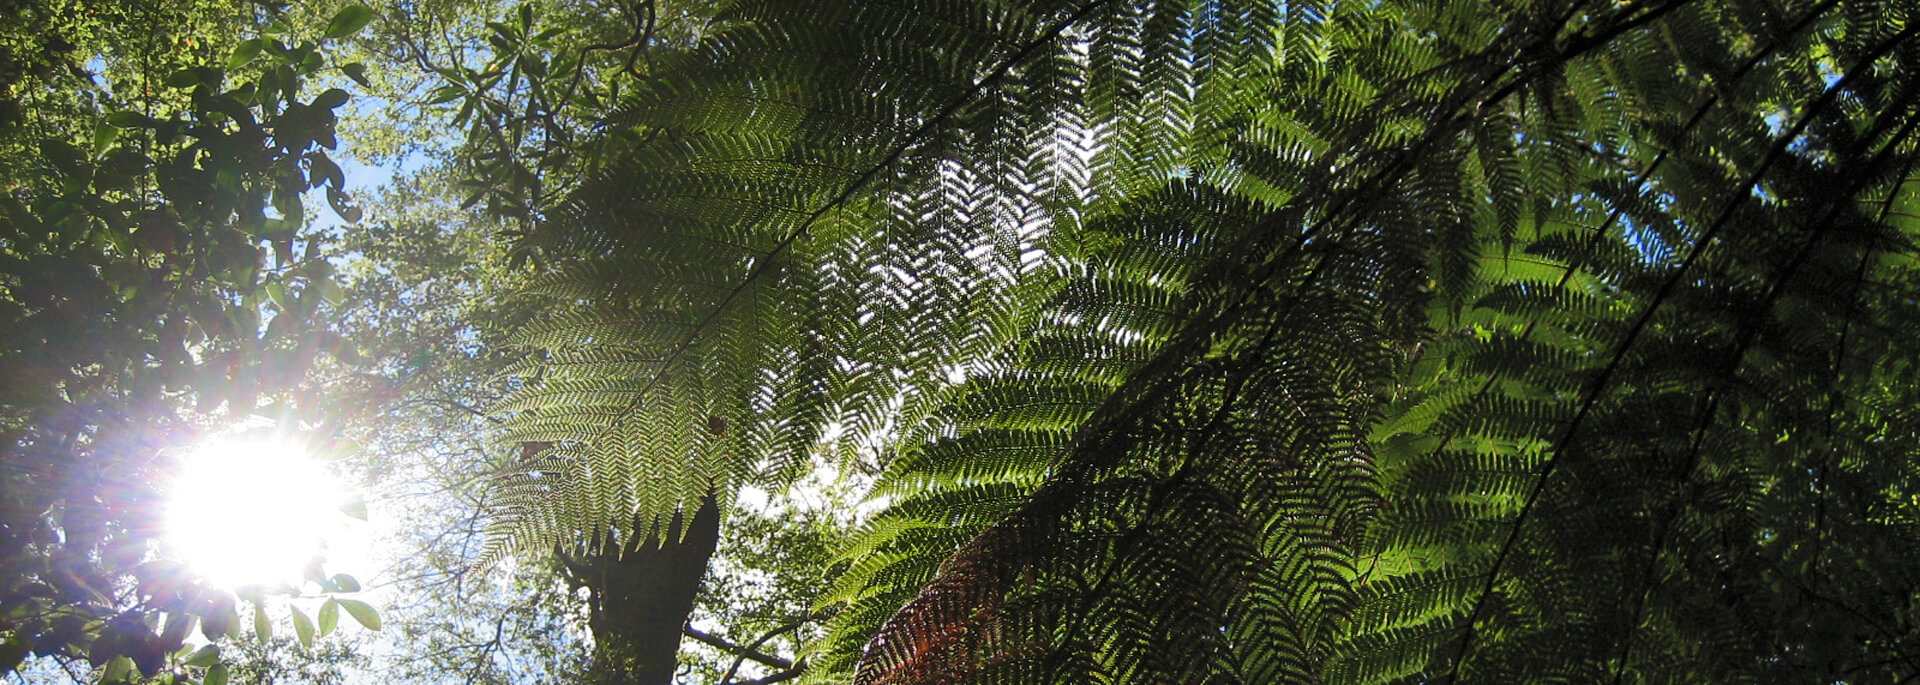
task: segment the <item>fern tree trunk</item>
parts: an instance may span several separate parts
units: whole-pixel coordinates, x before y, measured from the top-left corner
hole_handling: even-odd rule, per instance
[[[609,549],[577,560],[561,556],[574,580],[590,589],[590,628],[595,640],[595,650],[588,681],[606,685],[666,685],[672,683],[682,628],[693,607],[708,561],[716,549],[720,518],[715,500],[709,495],[688,520],[677,513],[662,543],[658,539],[641,544],[638,549]]]

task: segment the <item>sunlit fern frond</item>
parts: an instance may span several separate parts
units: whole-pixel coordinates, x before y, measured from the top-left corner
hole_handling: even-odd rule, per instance
[[[876,475],[880,510],[845,550],[827,638],[808,652],[808,679],[865,683],[1605,681],[1897,679],[1920,672],[1920,627],[1913,610],[1919,330],[1915,132],[1920,122],[1914,7],[1904,2],[1121,2],[1005,3],[931,0],[830,5],[744,2],[722,17],[703,47],[666,56],[605,133],[633,144],[526,240],[551,268],[530,291],[555,310],[519,337],[527,355],[500,410],[514,439],[555,446],[501,481],[498,554],[539,550],[571,535],[620,540],[694,498],[750,482],[777,486],[820,464]]]

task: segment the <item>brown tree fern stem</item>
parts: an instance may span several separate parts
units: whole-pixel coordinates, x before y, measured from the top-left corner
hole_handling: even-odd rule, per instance
[[[581,561],[587,568],[586,584],[591,593],[589,623],[595,644],[589,682],[607,685],[667,685],[672,683],[682,628],[692,610],[706,567],[718,544],[720,517],[716,498],[709,493],[688,520],[685,509],[676,513],[662,539],[656,540],[637,535],[639,544],[605,549]],[[636,531],[645,530],[646,521],[636,521]]]

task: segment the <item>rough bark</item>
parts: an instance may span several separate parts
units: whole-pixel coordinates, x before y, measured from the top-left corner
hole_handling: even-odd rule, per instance
[[[571,576],[591,590],[590,626],[596,645],[590,676],[592,682],[607,685],[667,685],[673,682],[681,631],[693,607],[704,571],[717,546],[720,518],[715,499],[709,495],[686,522],[684,512],[675,515],[664,541],[657,539],[624,550],[612,549],[580,559],[565,559]]]

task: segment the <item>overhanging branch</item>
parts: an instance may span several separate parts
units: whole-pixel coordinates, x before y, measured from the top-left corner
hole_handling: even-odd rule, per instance
[[[686,624],[682,629],[683,634],[705,644],[770,667],[786,670],[793,670],[793,662],[777,656],[766,654],[755,649],[736,645],[726,640],[695,628]]]

